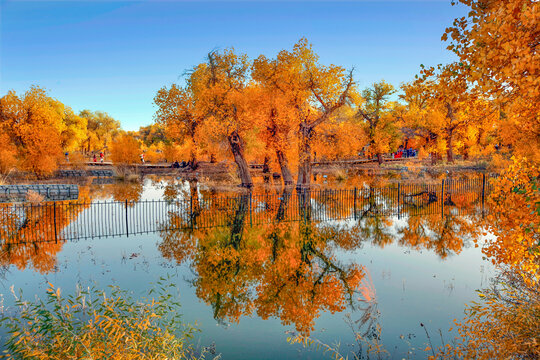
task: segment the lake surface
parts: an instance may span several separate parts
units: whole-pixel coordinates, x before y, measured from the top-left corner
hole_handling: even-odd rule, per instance
[[[423,350],[428,342],[422,322],[428,331],[434,346],[451,340],[455,333],[450,331],[453,319],[462,317],[465,304],[476,299],[476,290],[486,286],[494,271],[472,240],[483,241],[477,218],[481,216],[479,182],[471,182],[467,187],[436,184],[420,195],[403,199],[404,194],[418,194],[417,188],[398,192],[395,184],[382,192],[357,181],[356,194],[349,185],[346,192],[315,191],[306,197],[274,188],[257,195],[222,193],[204,186],[177,180],[154,179],[139,183],[101,185],[82,189],[82,199],[88,204],[62,215],[62,205],[55,210],[57,241],[11,244],[4,239],[1,261],[3,273],[0,289],[7,307],[13,302],[10,287],[21,288],[27,298],[44,294],[49,281],[66,293],[75,291],[75,284],[106,286],[113,283],[138,295],[146,292],[160,277],[169,275],[178,289],[185,321],[198,324],[201,331],[199,341],[204,347],[213,343],[223,359],[328,358],[328,354],[287,343],[287,337],[299,333],[329,344],[339,342],[342,355],[365,352],[366,344],[361,347],[355,339],[359,333],[369,342],[379,341],[388,352],[382,358],[428,358]],[[118,207],[117,222],[108,220],[118,203],[127,204],[131,229],[148,227],[148,233],[135,235],[132,229],[128,234],[104,237],[105,233],[126,218]],[[98,237],[86,236],[72,239],[89,220],[102,229]],[[444,195],[432,199],[432,193]]]

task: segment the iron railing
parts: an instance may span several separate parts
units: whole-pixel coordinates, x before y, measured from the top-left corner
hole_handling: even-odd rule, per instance
[[[441,214],[465,215],[485,212],[485,200],[490,191],[489,182],[483,177],[474,179],[444,180],[436,184],[395,183],[378,187],[362,187],[340,190],[324,189],[296,191],[286,190],[279,194],[259,194],[245,193],[234,196],[201,196],[194,190],[191,195],[171,200],[111,201],[77,202],[72,201],[37,203],[0,204],[0,243],[10,243],[44,241],[59,241],[150,233],[172,229],[189,229],[228,226],[240,216],[245,225],[254,226],[280,221],[297,221],[308,220],[317,222],[337,220],[357,220],[372,216],[398,217]]]

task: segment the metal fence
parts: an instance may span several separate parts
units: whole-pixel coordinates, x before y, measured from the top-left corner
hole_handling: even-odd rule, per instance
[[[341,190],[328,189],[295,191],[285,190],[279,194],[256,194],[248,193],[235,196],[201,196],[196,192],[191,196],[169,200],[146,200],[134,202],[124,201],[74,202],[70,201],[39,203],[0,204],[0,238],[2,243],[10,243],[44,241],[60,241],[113,236],[125,236],[174,229],[197,229],[230,225],[240,219],[246,226],[256,226],[277,221],[297,221],[308,220],[317,222],[337,220],[357,220],[369,217],[381,216],[402,217],[439,214],[443,215],[462,215],[484,213],[486,196],[490,191],[489,182],[483,177],[474,179],[444,180],[437,184],[418,184],[398,183],[377,187],[363,187]]]

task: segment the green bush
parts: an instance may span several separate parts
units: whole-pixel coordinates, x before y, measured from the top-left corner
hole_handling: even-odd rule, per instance
[[[0,317],[0,322],[9,335],[5,344],[3,358],[12,359],[184,359],[203,358],[203,354],[197,354],[189,342],[197,329],[181,321],[180,305],[169,292],[175,285],[169,284],[162,278],[157,282],[156,287],[150,290],[147,297],[137,301],[126,291],[111,285],[108,292],[91,287],[83,289],[78,285],[76,293],[63,297],[59,288],[55,288],[50,283],[44,300],[37,298],[33,301],[22,300],[22,292],[17,296],[13,290],[16,301],[14,309],[4,309]]]

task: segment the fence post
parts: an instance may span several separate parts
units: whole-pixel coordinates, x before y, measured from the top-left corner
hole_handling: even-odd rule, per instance
[[[485,172],[482,176],[482,193],[481,198],[482,212],[482,216],[484,216],[484,212],[485,196],[485,189],[486,179]]]
[[[397,199],[397,205],[398,219],[400,219],[400,203],[401,189],[401,185],[399,182],[398,185],[397,192],[398,190]]]
[[[250,190],[249,195],[249,212],[250,222],[250,226],[251,228],[253,224],[252,223],[252,193]]]
[[[57,227],[56,210],[56,202],[53,202],[53,209],[54,229],[55,242],[57,243]]]
[[[126,233],[127,237],[129,237],[129,231],[128,214],[128,201],[126,198],[125,203],[125,215]]]
[[[444,219],[444,188],[445,181],[443,178],[441,188],[441,214]]]
[[[190,225],[192,231],[193,229],[193,194],[194,193],[190,192]]]
[[[354,220],[357,220],[357,189],[355,186],[354,191],[354,202],[353,200],[354,206]]]

